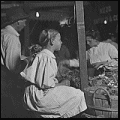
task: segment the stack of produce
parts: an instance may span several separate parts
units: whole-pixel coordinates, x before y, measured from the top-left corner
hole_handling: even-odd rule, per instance
[[[118,93],[118,70],[111,70],[113,71],[109,71],[105,72],[105,74],[100,75],[93,77],[94,78],[89,77],[89,84],[91,87],[94,86],[103,86],[107,87],[107,89],[110,95],[116,95],[117,97]]]
[[[70,80],[70,84],[72,85],[69,85],[76,88],[80,88],[80,74],[79,70],[74,68],[75,69],[69,69],[65,67],[61,67],[63,68],[59,68],[59,73],[58,74],[60,75],[57,75],[57,78],[59,82],[63,80]]]

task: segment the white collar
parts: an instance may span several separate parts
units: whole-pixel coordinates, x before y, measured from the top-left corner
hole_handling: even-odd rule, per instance
[[[48,49],[44,49],[44,50],[40,52],[44,52],[50,56],[55,59],[56,58],[54,54],[50,51]]]
[[[5,27],[6,30],[15,35],[18,37],[21,35],[10,25],[9,25]]]

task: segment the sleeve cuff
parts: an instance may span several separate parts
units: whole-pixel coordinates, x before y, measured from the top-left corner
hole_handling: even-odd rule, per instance
[[[75,59],[71,60],[70,61],[70,66],[73,67],[79,67],[79,60]]]

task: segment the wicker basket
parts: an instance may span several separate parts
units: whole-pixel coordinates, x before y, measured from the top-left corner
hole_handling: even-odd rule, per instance
[[[108,91],[107,92],[106,87],[98,86],[96,87],[89,87],[84,89],[86,99],[87,105],[91,112],[91,114],[98,116],[99,115],[104,115],[105,118],[118,118],[118,96],[114,96],[110,95]]]

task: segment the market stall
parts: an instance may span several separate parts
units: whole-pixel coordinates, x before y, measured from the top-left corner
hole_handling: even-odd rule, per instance
[[[28,21],[28,25],[30,21],[31,20],[48,21],[58,21],[58,22],[66,18],[68,19],[72,17],[70,16],[74,16],[76,20],[76,27],[78,35],[79,53],[79,60],[80,64],[79,71],[80,69],[79,75],[80,73],[80,80],[82,85],[79,86],[79,87],[82,91],[86,86],[87,88],[88,83],[87,68],[86,57],[85,53],[86,49],[85,35],[84,16],[83,2],[81,1],[75,1],[77,2],[71,1],[65,1],[57,2],[57,1],[50,3],[52,2],[48,2],[46,3],[48,4],[44,5],[46,1],[42,3],[42,4],[34,2],[31,3],[29,2],[24,3],[29,6],[29,7],[32,12],[30,12],[30,17]],[[29,42],[30,34],[26,34],[27,33],[31,33],[29,27],[30,25],[26,27],[25,31],[25,47],[26,49],[28,45],[29,47],[30,41]],[[36,8],[38,12],[38,7],[40,7],[39,14],[40,15],[38,18],[35,16]],[[47,8],[47,10],[43,10],[46,8]],[[57,6],[58,8],[55,7]],[[58,16],[60,17],[55,17]],[[85,5],[85,2],[84,3]],[[72,8],[74,9],[71,9]]]
[[[106,117],[117,117],[118,113],[118,86],[118,68],[111,68],[109,72],[104,66],[103,68],[103,72],[97,76],[93,78],[88,77],[87,72],[86,50],[85,31],[84,12],[83,1],[71,1],[73,2],[66,1],[56,2],[58,1],[50,2],[46,1],[38,4],[37,2],[33,2],[25,1],[25,5],[30,8],[30,16],[27,21],[27,25],[24,31],[24,40],[25,38],[24,45],[25,50],[24,48],[23,54],[26,54],[26,48],[30,48],[29,49],[33,55],[34,55],[41,50],[40,46],[35,46],[37,45],[30,46],[30,35],[34,29],[30,29],[30,20],[45,21],[60,21],[65,18],[71,18],[71,11],[69,11],[69,7],[76,8],[72,12],[74,15],[76,21],[77,37],[79,56],[79,67],[77,68],[71,67],[73,68],[59,68],[58,79],[60,81],[65,79],[69,79],[70,80],[70,84],[71,86],[82,90],[85,92],[87,104],[89,108],[95,116],[99,115],[103,115]],[[104,97],[100,98],[100,100],[97,100],[97,102],[100,101],[98,104],[102,101],[107,103],[101,107],[96,105],[96,99],[99,99],[96,97],[96,93],[102,94]],[[40,9],[37,15],[35,14],[37,9]],[[105,109],[106,105],[109,108],[110,109]],[[65,9],[61,9],[61,8],[65,7],[67,8]],[[106,99],[106,95],[109,99],[110,100]],[[111,99],[111,96],[113,96],[114,99]],[[59,6],[60,9],[55,8]],[[49,7],[49,10],[45,10],[46,8],[48,9]],[[100,89],[101,90],[103,91],[101,93]],[[104,100],[101,98],[105,98],[105,99]]]

